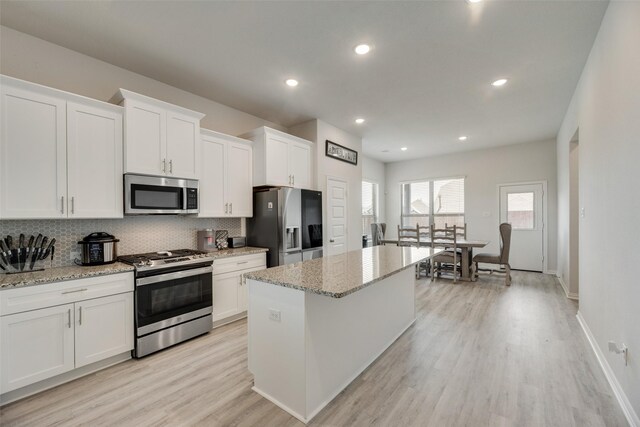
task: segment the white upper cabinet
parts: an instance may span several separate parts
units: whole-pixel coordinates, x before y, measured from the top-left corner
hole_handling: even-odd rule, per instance
[[[123,136],[121,107],[104,104],[99,107],[69,102],[67,106],[67,164],[69,209],[68,216],[75,218],[113,218],[122,217],[123,213],[122,156]]]
[[[66,171],[66,102],[52,91],[39,86],[26,84],[3,76],[1,84],[0,184],[0,218],[63,218],[67,215],[65,202],[67,182]]]
[[[286,186],[311,189],[313,185],[312,178],[312,166],[313,162],[311,142],[295,136],[267,127],[261,127],[241,136],[254,141],[253,182],[253,186]]]
[[[252,163],[253,159],[251,142],[239,138],[208,130],[203,129],[201,133],[202,142],[201,171],[199,185],[200,207],[198,217],[251,217],[253,213],[252,197]]]
[[[165,175],[177,178],[194,179],[200,179],[200,119],[205,116],[200,113],[177,106],[126,90],[120,89],[112,100],[124,106],[125,110],[124,151],[124,172],[151,175]]]
[[[69,218],[122,218],[122,107],[90,99],[5,76],[1,76],[0,187],[0,219]]]

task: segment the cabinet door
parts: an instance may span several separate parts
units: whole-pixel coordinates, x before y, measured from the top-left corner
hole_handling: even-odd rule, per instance
[[[200,129],[199,120],[197,119],[169,111],[167,115],[167,174],[173,177],[191,179],[198,179],[200,170]]]
[[[213,320],[214,322],[234,315],[239,313],[239,288],[240,272],[233,272],[219,275],[214,275],[213,284],[214,295],[213,308]]]
[[[73,303],[54,307],[0,317],[0,392],[5,393],[63,373],[72,370],[74,365]]]
[[[75,304],[75,364],[76,368],[90,364],[128,351],[133,349],[133,335],[134,331],[133,314],[133,292],[126,293],[83,301]]]
[[[67,140],[69,217],[78,218],[123,218],[122,150],[123,139],[122,114],[115,111],[72,103],[67,103]]]
[[[233,143],[228,143],[227,148],[227,167],[225,199],[229,204],[229,215],[236,217],[252,217],[253,213],[252,174],[252,148],[246,145]]]
[[[289,146],[289,171],[293,178],[293,186],[297,188],[303,188],[307,189],[311,188],[311,150],[310,146],[292,141]]]
[[[291,186],[289,167],[289,142],[270,136],[266,136],[266,154],[264,159],[266,166],[266,185],[287,186]]]
[[[1,89],[0,172],[0,219],[52,218],[62,218],[67,216],[66,203],[66,101],[29,90],[14,88],[7,84],[3,84]]]
[[[226,202],[224,197],[225,183],[225,177],[227,172],[225,159],[226,149],[226,142],[204,137],[202,141],[202,159],[201,174],[199,184],[199,217],[221,217],[226,216],[224,208]]]
[[[163,174],[168,170],[166,155],[166,111],[160,108],[136,101],[125,100],[125,126],[124,143],[125,147],[124,168],[125,173],[135,173],[156,175]]]

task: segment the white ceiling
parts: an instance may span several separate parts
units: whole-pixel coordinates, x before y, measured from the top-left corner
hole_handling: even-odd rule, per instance
[[[98,2],[52,1],[1,2],[0,14],[2,24],[247,112],[287,127],[316,117],[362,137],[364,153],[385,162],[516,143],[554,138],[576,85],[608,3],[599,1],[487,1],[473,5],[461,0],[435,2],[276,2],[102,1]],[[356,56],[351,49],[360,42],[370,43],[374,50],[366,56]],[[502,76],[510,78],[509,84],[496,90],[489,83]],[[289,88],[282,83],[289,76],[301,80],[298,88]],[[353,124],[358,115],[367,118],[364,125]],[[467,143],[457,142],[460,135],[469,135]]]

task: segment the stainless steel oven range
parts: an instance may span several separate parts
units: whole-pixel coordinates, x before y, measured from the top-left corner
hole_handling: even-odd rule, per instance
[[[213,296],[212,259],[204,252],[185,249],[133,255],[121,256],[118,260],[135,266],[135,328],[136,338],[133,356],[139,358],[205,333],[212,329],[212,308]]]

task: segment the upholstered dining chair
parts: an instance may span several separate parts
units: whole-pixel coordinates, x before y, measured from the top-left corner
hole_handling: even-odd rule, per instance
[[[507,223],[503,223],[499,225],[500,239],[500,253],[498,254],[479,253],[473,257],[473,275],[474,281],[478,276],[478,263],[493,264],[503,267],[504,265],[506,277],[505,282],[506,286],[511,286],[511,268],[509,262],[510,245],[512,228],[511,224]],[[487,270],[491,273],[496,272],[495,270]]]
[[[438,229],[432,224],[430,227],[430,239],[432,248],[443,248],[446,250],[431,258],[431,281],[433,281],[436,275],[441,276],[442,271],[451,271],[453,274],[453,282],[457,283],[459,265],[461,261],[461,257],[457,250],[457,240],[456,225],[450,228]]]
[[[372,223],[371,225],[372,245],[375,246],[381,245],[384,238],[385,233],[386,229],[386,224],[384,223]]]

